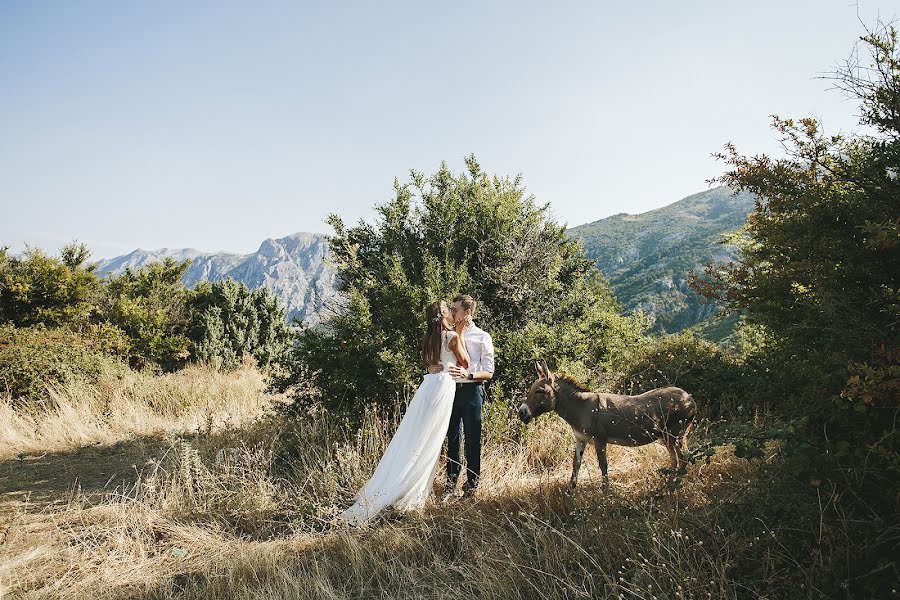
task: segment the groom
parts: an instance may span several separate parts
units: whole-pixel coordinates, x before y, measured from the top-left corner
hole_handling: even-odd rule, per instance
[[[456,382],[456,391],[448,431],[448,459],[447,466],[448,484],[443,499],[446,500],[456,495],[457,484],[462,465],[460,442],[464,431],[466,463],[466,480],[463,486],[463,497],[472,497],[479,483],[480,471],[482,415],[486,381],[491,380],[494,370],[494,351],[492,337],[471,322],[477,302],[469,295],[458,295],[453,301],[450,309],[457,333],[461,333],[470,358],[468,370],[454,365],[448,369]],[[431,373],[442,371],[442,365],[433,365],[427,370]]]

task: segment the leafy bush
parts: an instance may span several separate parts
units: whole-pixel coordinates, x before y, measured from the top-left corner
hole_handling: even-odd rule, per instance
[[[0,392],[18,402],[25,403],[42,402],[46,397],[46,385],[57,383],[64,383],[73,378],[93,382],[105,374],[122,375],[126,368],[120,357],[127,351],[127,340],[121,331],[107,325],[87,327],[81,332],[68,329],[46,329],[40,326],[29,328],[17,328],[10,325],[0,325]]]
[[[49,328],[71,323],[84,324],[94,311],[96,299],[101,286],[99,278],[94,274],[92,266],[84,266],[90,254],[85,245],[73,243],[61,248],[60,257],[47,256],[40,248],[27,248],[22,258],[10,256],[8,247],[0,248],[0,323],[9,323],[21,327],[43,324]]]
[[[250,289],[245,285],[229,279],[221,282],[202,282],[192,292],[189,303],[190,320],[189,335],[192,342],[192,355],[194,359],[213,362],[224,369],[234,369],[240,364],[244,354],[252,355],[260,367],[264,368],[281,360],[289,345],[290,334],[284,319],[284,310],[277,298],[265,288]]]
[[[130,340],[129,361],[133,367],[140,368],[147,366],[169,370],[183,366],[189,356],[190,341],[187,336],[189,317],[187,303],[190,294],[179,281],[191,262],[178,263],[168,257],[164,261],[150,264],[136,270],[128,268],[120,275],[110,277],[105,285],[105,293],[100,304],[99,318],[123,330]]]
[[[701,293],[745,314],[748,322],[759,330],[766,351],[748,354],[748,362],[766,363],[790,392],[781,411],[796,422],[799,434],[792,442],[791,454],[805,457],[808,465],[840,478],[852,465],[875,499],[891,480],[884,473],[897,470],[898,430],[898,365],[900,361],[900,287],[896,278],[900,270],[900,128],[900,52],[897,29],[885,25],[861,38],[861,46],[834,76],[837,86],[859,101],[865,132],[848,136],[824,134],[815,119],[774,119],[774,129],[780,134],[788,156],[780,159],[741,156],[731,144],[721,156],[733,169],[719,179],[730,187],[755,194],[758,200],[743,232],[734,237],[740,252],[736,262],[707,266],[704,276],[695,276],[691,284]]]
[[[697,405],[700,416],[715,419],[727,412],[734,416],[746,409],[749,413],[755,399],[747,397],[748,384],[744,368],[736,356],[714,344],[688,333],[679,333],[655,339],[621,367],[615,387],[623,394],[638,394],[658,387],[677,386],[691,394]]]
[[[252,355],[260,366],[265,367],[280,360],[290,342],[290,335],[284,320],[284,310],[273,295],[263,288],[251,291],[244,285],[229,281],[214,283],[203,282],[193,291],[186,289],[180,281],[190,262],[177,263],[170,258],[100,280],[91,266],[84,266],[90,253],[85,245],[73,243],[63,248],[59,258],[48,256],[39,249],[28,248],[23,258],[12,257],[6,248],[0,248],[0,322],[20,327],[39,325],[45,327],[71,326],[80,330],[117,331],[120,354],[127,357],[133,367],[173,370],[184,365],[189,357],[216,362],[229,369],[237,367],[245,353]]]

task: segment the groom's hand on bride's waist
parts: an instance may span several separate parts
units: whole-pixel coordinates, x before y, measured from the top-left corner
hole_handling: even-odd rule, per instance
[[[434,374],[442,372],[444,367],[442,363],[437,363],[435,364],[429,365],[427,368],[427,372],[430,374]]]
[[[468,379],[468,371],[456,365],[451,365],[449,368],[449,372],[451,376],[455,379]]]

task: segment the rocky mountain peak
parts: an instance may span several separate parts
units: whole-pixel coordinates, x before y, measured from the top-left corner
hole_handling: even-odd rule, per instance
[[[266,287],[277,296],[285,307],[288,323],[297,318],[309,326],[319,323],[322,306],[335,295],[335,272],[327,262],[327,244],[323,235],[301,232],[281,238],[269,238],[261,243],[257,252],[243,255],[227,253],[205,253],[192,248],[182,249],[163,248],[155,250],[137,249],[126,255],[96,263],[98,275],[104,276],[121,274],[128,267],[134,269],[168,258],[192,261],[182,279],[182,283],[191,289],[202,281],[218,281],[230,278],[245,284],[251,288]]]

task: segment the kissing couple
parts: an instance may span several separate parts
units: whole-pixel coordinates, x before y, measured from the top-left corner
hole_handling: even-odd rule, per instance
[[[429,304],[425,312],[426,328],[422,343],[422,358],[428,371],[409,404],[403,418],[373,474],[354,497],[355,503],[337,517],[353,526],[363,525],[389,506],[402,511],[421,509],[429,498],[445,434],[448,438],[447,485],[443,500],[456,496],[457,483],[462,467],[461,439],[464,431],[467,476],[463,488],[463,497],[471,497],[477,488],[480,475],[481,433],[484,392],[484,382],[492,378],[494,370],[494,351],[492,337],[473,323],[476,301],[469,295],[456,296],[449,307],[443,300]]]

